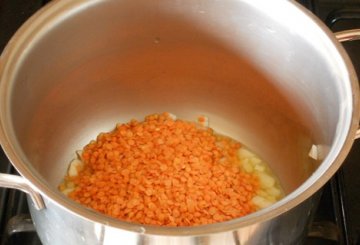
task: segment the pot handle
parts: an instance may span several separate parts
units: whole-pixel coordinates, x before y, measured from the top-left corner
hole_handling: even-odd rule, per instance
[[[35,208],[38,210],[44,209],[45,205],[43,200],[41,196],[38,192],[34,191],[27,181],[23,177],[15,175],[0,173],[0,185],[1,187],[17,189],[22,191],[28,194],[32,200]]]
[[[339,42],[351,41],[360,40],[360,29],[350,29],[352,30],[347,30],[334,33],[335,35],[335,36]],[[356,130],[355,139],[359,139],[360,137],[360,127]]]
[[[335,35],[335,36],[339,42],[351,41],[360,40],[360,29],[353,29],[351,30],[347,30],[334,33]]]

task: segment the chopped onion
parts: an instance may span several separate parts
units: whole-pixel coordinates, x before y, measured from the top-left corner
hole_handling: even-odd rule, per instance
[[[256,196],[252,199],[253,203],[257,208],[261,209],[269,206],[277,201],[282,198],[283,192],[277,180],[266,163],[249,150],[244,147],[238,150],[238,156],[240,160],[242,169],[248,173],[254,174],[258,177],[260,185],[260,189],[257,191]]]
[[[262,209],[263,208],[265,208],[273,204],[274,203],[260,196],[255,196],[252,200],[253,203],[257,206]]]
[[[70,164],[68,172],[68,175],[71,177],[77,176],[78,175],[78,171],[80,167],[81,169],[83,162],[78,159],[73,159]]]

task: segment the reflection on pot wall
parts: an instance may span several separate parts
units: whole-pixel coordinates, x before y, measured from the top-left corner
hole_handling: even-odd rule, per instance
[[[204,236],[158,236],[146,234],[146,228],[138,227],[138,233],[130,232],[81,219],[76,219],[66,211],[51,202],[46,202],[47,209],[45,209],[40,212],[34,209],[30,200],[28,198],[31,213],[37,230],[47,232],[40,232],[39,235],[44,245],[61,245],[66,244],[73,245],[115,245],[120,244],[133,245],[164,245],[168,244],[177,245],[189,244],[196,245],[214,245],[223,244],[230,245],[277,244],[303,244],[308,230],[308,226],[313,216],[321,194],[320,192],[315,195],[287,213],[287,214],[266,222],[259,223],[232,231]],[[67,227],[67,231],[65,235],[63,227]]]
[[[99,132],[108,130],[118,122],[124,122],[134,117],[139,119],[148,114],[166,111],[176,114],[180,118],[192,120],[200,114],[205,114],[210,118],[211,126],[221,133],[232,136],[251,148],[268,162],[279,177],[287,193],[293,191],[312,173],[311,160],[307,156],[313,142],[326,142],[332,137],[329,133],[335,125],[320,125],[316,118],[326,113],[328,103],[337,104],[337,95],[324,94],[332,100],[326,102],[326,108],[319,98],[323,90],[314,83],[311,88],[299,80],[300,70],[286,60],[274,57],[270,50],[276,50],[277,57],[287,52],[312,53],[314,60],[322,59],[322,54],[317,54],[311,45],[298,39],[299,51],[283,45],[286,40],[291,43],[292,34],[278,23],[273,24],[278,33],[287,36],[281,43],[278,38],[270,39],[261,37],[273,34],[266,32],[253,33],[257,40],[255,45],[254,37],[247,34],[253,27],[244,27],[233,35],[229,36],[233,29],[237,29],[237,21],[220,18],[214,6],[206,12],[195,19],[196,11],[184,16],[177,12],[186,10],[176,9],[169,13],[168,8],[151,6],[146,3],[140,8],[131,3],[111,3],[112,9],[106,4],[88,8],[88,13],[69,18],[42,36],[28,42],[30,49],[26,54],[19,54],[17,73],[11,99],[11,116],[18,141],[27,158],[47,181],[54,187],[60,182],[75,151],[93,139]],[[256,10],[244,4],[239,18],[242,22],[255,14]],[[331,72],[316,73],[321,80],[328,80]],[[310,111],[308,103],[317,103],[317,111]],[[118,6],[126,17],[135,11],[134,18],[124,18],[117,9]],[[287,76],[281,74],[278,67],[286,68]],[[251,22],[261,26],[264,20]],[[273,73],[264,70],[266,65]],[[315,98],[310,97],[312,93],[317,93]],[[236,11],[225,10],[234,15]],[[333,106],[335,115],[338,106]],[[171,4],[164,1],[164,6]],[[207,20],[212,16],[213,22]],[[234,2],[234,7],[240,7]]]

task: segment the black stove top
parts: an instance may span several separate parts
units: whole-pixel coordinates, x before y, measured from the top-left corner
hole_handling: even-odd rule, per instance
[[[343,244],[360,244],[360,199],[360,181],[357,179],[360,172],[360,142],[358,139],[339,172],[323,187],[323,194],[313,223],[310,229],[306,244],[332,245]],[[25,194],[18,191],[7,189],[0,189],[0,245],[17,245],[21,244],[38,245],[42,245],[34,230],[28,211]],[[338,31],[356,28],[360,28],[360,0],[297,0],[315,14],[335,32]],[[50,0],[0,0],[0,51],[4,48],[9,39],[23,22],[37,10],[46,4]],[[349,54],[360,78],[360,41],[345,43],[344,45]],[[16,172],[0,149],[0,172],[16,174]]]

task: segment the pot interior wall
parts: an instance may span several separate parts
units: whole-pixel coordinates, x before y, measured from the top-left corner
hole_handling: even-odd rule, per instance
[[[24,45],[26,52],[19,52],[9,98],[12,122],[17,141],[27,161],[55,188],[65,174],[69,162],[75,155],[75,150],[80,149],[99,133],[113,129],[116,123],[128,121],[133,118],[141,119],[148,114],[168,111],[183,119],[195,120],[199,114],[209,116],[211,127],[244,143],[266,160],[277,175],[287,193],[300,186],[313,172],[317,165],[307,156],[312,144],[332,145],[340,112],[339,98],[342,92],[335,78],[339,68],[337,62],[327,57],[335,50],[328,50],[319,44],[325,41],[317,26],[310,23],[308,28],[294,28],[292,21],[284,22],[285,13],[272,14],[265,3],[262,10],[250,1],[178,1],[163,0],[154,2],[138,1],[90,1],[65,16],[47,15],[47,24],[39,24],[38,32],[30,34]],[[296,8],[291,8],[287,14],[294,14],[293,19],[304,18]]]

